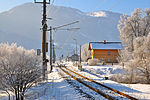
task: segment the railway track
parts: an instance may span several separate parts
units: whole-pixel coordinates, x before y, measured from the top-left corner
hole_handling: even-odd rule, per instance
[[[130,99],[133,100],[139,100],[135,98],[121,92],[117,90],[111,88],[107,86],[97,82],[91,79],[88,79],[90,78],[84,76],[69,69],[65,67],[59,67],[61,70],[72,78],[76,80],[85,86],[89,88],[102,96],[110,100],[121,100],[119,99],[124,100]]]

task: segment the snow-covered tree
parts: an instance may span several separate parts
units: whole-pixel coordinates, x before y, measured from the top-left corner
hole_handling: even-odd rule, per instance
[[[133,53],[133,61],[130,63],[134,62],[135,66],[134,64],[134,67],[137,71],[138,75],[143,76],[143,78],[147,81],[145,82],[150,84],[150,46],[149,48],[150,44],[150,34],[146,37],[147,36],[136,38],[135,41],[134,46],[135,44],[135,49]]]
[[[136,37],[147,36],[150,30],[150,9],[147,8],[145,11],[143,11],[139,8],[138,8],[131,14],[132,15],[128,17],[125,15],[122,17],[121,15],[121,20],[118,22],[120,22],[118,26],[118,28],[120,32],[120,37],[125,46],[125,49],[129,51],[129,52],[133,52],[134,51],[133,42],[133,41]],[[130,53],[129,56],[131,56]]]
[[[81,58],[83,61],[87,61],[90,57],[90,50],[88,50],[89,44],[84,44],[83,46],[82,44],[81,54]]]
[[[15,94],[16,100],[22,100],[24,99],[24,95],[27,90],[28,89],[32,86],[37,82],[40,80],[41,74],[41,67],[40,69],[41,58],[36,56],[36,52],[33,50],[27,50],[22,47],[17,47],[17,44],[14,44],[14,43],[10,45],[6,43],[2,44],[0,44],[0,88],[8,92],[11,92]]]
[[[124,62],[128,70],[131,74],[130,81],[132,82],[133,80],[137,81],[134,78],[138,76],[143,78],[140,79],[142,79],[144,78],[147,83],[150,83],[150,62],[149,64],[150,56],[150,19],[150,8],[148,8],[144,11],[138,8],[139,9],[135,9],[135,11],[129,16],[123,15],[125,16],[121,17],[120,23],[118,26],[118,28],[120,32],[120,37],[124,45],[124,50],[121,51],[120,56],[120,62]]]

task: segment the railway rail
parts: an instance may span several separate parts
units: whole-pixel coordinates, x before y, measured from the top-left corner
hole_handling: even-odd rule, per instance
[[[126,99],[137,100],[139,100],[135,98],[123,93],[124,92],[121,92],[115,89],[109,87],[105,85],[100,83],[93,80],[78,73],[71,70],[66,67],[59,67],[61,70],[72,78],[76,80],[85,86],[96,92],[106,98],[110,100],[116,100],[116,97],[117,96],[123,99],[125,96]],[[93,83],[99,86],[99,87],[107,89],[108,91],[114,92],[111,94],[115,95],[115,96],[110,95],[110,92],[108,93],[109,92],[104,92],[104,91],[104,89],[98,89],[94,87],[92,86],[94,85],[90,85],[92,84],[93,84]],[[82,80],[88,80],[88,82],[92,83],[89,85],[86,81],[84,81]],[[102,90],[103,90],[102,92],[101,90]],[[71,73],[73,74],[70,74]]]

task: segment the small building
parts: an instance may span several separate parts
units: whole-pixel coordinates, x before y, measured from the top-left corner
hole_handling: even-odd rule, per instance
[[[74,54],[71,56],[66,58],[66,61],[79,61],[79,55],[75,54]]]
[[[122,43],[120,42],[106,42],[106,40],[102,41],[104,42],[90,42],[89,45],[89,49],[91,52],[91,58],[94,59],[94,58],[99,60],[100,62],[104,61],[102,62],[109,63],[117,63],[118,61],[117,62],[117,58],[119,55],[119,50],[123,49]]]

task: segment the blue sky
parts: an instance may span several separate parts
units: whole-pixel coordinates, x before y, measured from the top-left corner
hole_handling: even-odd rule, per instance
[[[76,8],[84,12],[90,12],[103,10],[107,10],[115,12],[124,13],[130,15],[130,14],[134,9],[135,8],[140,8],[144,9],[146,8],[150,8],[150,0],[58,0],[54,0],[55,1],[54,4],[55,5],[63,6],[67,6],[71,7]],[[34,2],[34,0],[1,0],[0,5],[0,12],[6,11],[18,5],[28,2]],[[39,0],[37,1],[41,1],[43,0]],[[50,0],[52,1],[54,1],[52,0]]]

